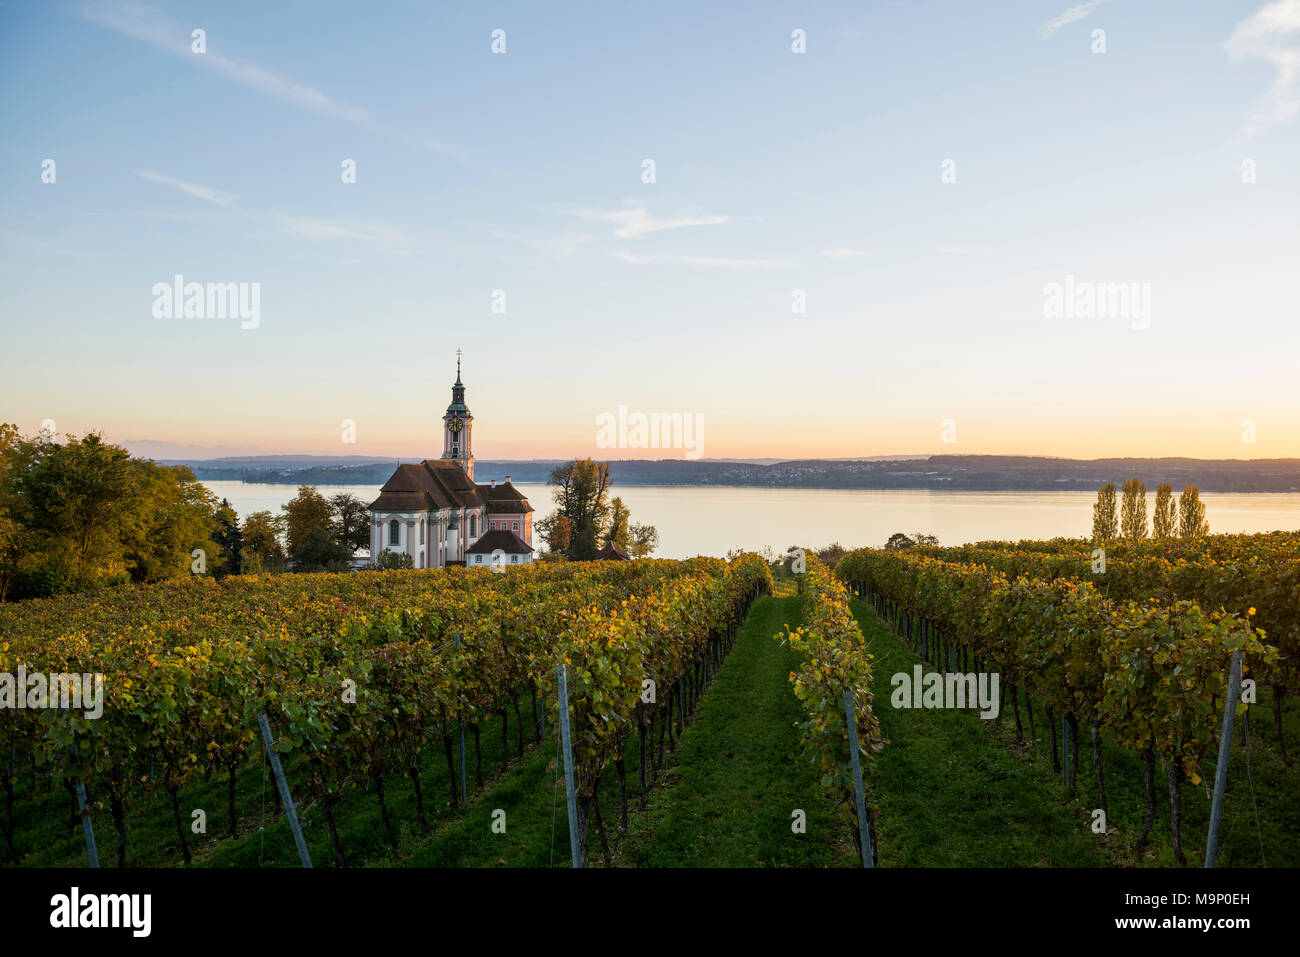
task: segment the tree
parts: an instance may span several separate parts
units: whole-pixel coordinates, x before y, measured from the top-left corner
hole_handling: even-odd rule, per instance
[[[0,599],[20,599],[75,591],[98,585],[181,577],[200,569],[205,573],[220,572],[228,563],[212,537],[221,528],[217,500],[189,469],[132,457],[127,449],[104,442],[99,433],[68,437],[61,445],[51,433],[24,440],[13,425],[0,425]],[[201,550],[202,562],[195,566],[195,549]]]
[[[940,545],[938,537],[933,535],[921,533],[914,533],[912,538],[916,546],[937,547]]]
[[[1173,498],[1171,486],[1165,482],[1158,486],[1152,525],[1152,538],[1157,539],[1167,539],[1175,536],[1178,523],[1176,505]]]
[[[329,499],[333,515],[335,540],[348,551],[349,557],[358,550],[370,547],[370,518],[367,506],[360,500],[348,493],[338,493]]]
[[[280,540],[280,530],[281,520],[268,511],[257,511],[245,517],[241,532],[242,536],[241,573],[246,574],[255,574],[265,571],[278,571],[284,569],[285,557]]]
[[[1146,492],[1145,485],[1135,477],[1124,483],[1121,517],[1121,534],[1123,538],[1133,540],[1145,539],[1148,534],[1146,514]]]
[[[891,535],[884,546],[884,550],[889,551],[901,551],[913,547],[915,542],[903,533],[899,532]]]
[[[537,522],[536,530],[539,535],[547,544],[549,551],[557,556],[566,556],[572,544],[572,525],[567,516],[557,512],[548,517]]]
[[[548,484],[555,486],[552,496],[560,514],[567,518],[571,526],[570,543],[566,553],[569,558],[576,560],[589,560],[595,557],[601,533],[607,528],[610,509],[608,498],[608,490],[611,483],[608,464],[595,462],[589,458],[569,462],[555,468],[548,479]]]
[[[1205,515],[1205,505],[1200,501],[1198,486],[1188,485],[1183,490],[1179,499],[1179,525],[1178,532],[1179,536],[1186,539],[1203,537],[1209,534],[1209,527]]]
[[[652,525],[633,523],[630,527],[628,538],[628,546],[626,550],[633,558],[641,558],[651,555],[658,545],[659,536],[656,527]]]
[[[15,424],[0,423],[0,603],[5,600],[9,587],[18,571],[19,562],[23,552],[23,537],[24,529],[17,516],[18,502],[10,482],[19,460],[18,454],[21,437]]]
[[[151,461],[131,460],[133,479],[123,537],[125,565],[133,581],[140,582],[188,576],[194,571],[195,551],[202,552],[202,574],[216,574],[224,569],[223,555],[212,539],[219,528],[217,498],[184,466],[163,466]]]
[[[838,541],[815,551],[819,558],[829,567],[833,569],[839,560],[847,551]]]
[[[537,523],[537,531],[547,543],[552,553],[573,560],[591,560],[602,545],[612,543],[634,557],[649,555],[658,546],[658,532],[653,526],[630,523],[630,511],[621,498],[607,499],[612,483],[608,464],[586,459],[567,462],[552,471],[547,483],[555,487],[552,494],[558,510]]]
[[[412,556],[408,554],[385,550],[375,562],[375,567],[380,570],[410,569],[414,567]]]
[[[216,516],[218,527],[211,537],[218,548],[221,556],[221,570],[228,574],[238,574],[242,572],[241,554],[242,550],[242,533],[239,526],[237,514],[227,499],[223,498],[218,505]]]
[[[604,536],[604,545],[612,544],[626,552],[628,548],[629,524],[630,513],[620,497],[615,497],[610,504],[609,521]]]
[[[1114,483],[1107,483],[1098,491],[1098,497],[1093,510],[1093,526],[1092,537],[1094,541],[1102,543],[1115,540],[1119,537],[1119,529],[1116,504],[1116,488]]]
[[[57,574],[68,579],[59,590],[73,590],[123,573],[121,535],[129,519],[133,475],[128,450],[102,442],[100,434],[92,433],[78,439],[70,435],[64,445],[42,439],[23,443],[14,477],[15,492],[21,503],[19,521],[39,539],[34,543],[55,565],[62,566]]]
[[[291,553],[295,572],[344,571],[348,570],[348,559],[352,556],[347,547],[335,540],[332,528],[323,526],[312,526],[306,530]]]
[[[282,506],[282,519],[288,555],[295,563],[304,562],[314,566],[322,555],[321,532],[333,542],[334,514],[329,501],[314,487],[302,485],[294,498]],[[307,545],[310,533],[311,545]],[[303,549],[309,549],[310,557]]]

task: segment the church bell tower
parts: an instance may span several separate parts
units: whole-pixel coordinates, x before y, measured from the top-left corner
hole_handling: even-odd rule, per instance
[[[444,425],[444,447],[441,458],[445,460],[454,460],[459,464],[469,479],[473,480],[474,464],[471,433],[473,417],[465,403],[465,388],[461,380],[461,351],[457,349],[457,377],[452,389],[452,400],[443,417]]]

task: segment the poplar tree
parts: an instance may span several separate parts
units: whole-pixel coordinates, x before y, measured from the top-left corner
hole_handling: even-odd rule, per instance
[[[1171,486],[1165,482],[1158,486],[1152,525],[1152,537],[1156,539],[1167,539],[1175,536],[1178,529],[1177,507],[1173,498]]]
[[[1146,492],[1145,485],[1135,477],[1124,483],[1121,519],[1121,534],[1124,539],[1139,540],[1146,538],[1148,534],[1146,515]]]
[[[1094,506],[1092,537],[1094,541],[1101,542],[1112,541],[1118,537],[1118,522],[1116,504],[1116,489],[1114,483],[1107,483],[1099,490],[1097,501]]]
[[[1209,532],[1208,522],[1205,517],[1205,508],[1199,497],[1199,490],[1197,486],[1189,485],[1183,489],[1179,499],[1179,522],[1178,533],[1180,537],[1187,539],[1207,536]]]

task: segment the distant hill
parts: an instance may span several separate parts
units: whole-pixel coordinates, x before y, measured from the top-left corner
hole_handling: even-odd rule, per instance
[[[937,455],[929,457],[780,461],[678,460],[608,460],[617,485],[720,486],[851,489],[938,489],[980,491],[1010,491],[1095,490],[1107,481],[1118,484],[1138,476],[1152,493],[1159,483],[1168,482],[1176,492],[1191,483],[1206,492],[1300,492],[1300,459],[1210,460],[1183,458],[1116,458],[1085,460],[1036,456],[970,455]],[[383,485],[400,460],[354,456],[300,456],[285,455],[170,461],[190,466],[199,479],[309,485]],[[515,483],[542,484],[560,460],[478,460],[475,479],[485,481],[510,476]]]

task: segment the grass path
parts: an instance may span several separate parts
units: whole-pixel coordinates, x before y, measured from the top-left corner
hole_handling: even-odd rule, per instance
[[[733,650],[705,696],[660,787],[652,793],[647,810],[634,816],[620,851],[620,864],[643,867],[767,867],[846,866],[854,864],[852,837],[835,824],[814,770],[800,751],[799,735],[793,724],[803,716],[787,678],[795,663],[791,651],[773,637],[785,623],[797,624],[799,613],[797,598],[762,598],[754,605]],[[806,834],[794,834],[791,825],[795,808],[807,814]]]
[[[878,759],[871,780],[880,811],[877,840],[880,866],[1016,867],[1021,866],[1104,866],[1110,862],[1103,840],[1090,832],[1083,811],[1072,805],[1062,787],[1004,746],[974,713],[954,710],[903,710],[890,706],[891,676],[921,662],[866,604],[855,600],[851,605],[875,659],[875,709],[888,744]]]

